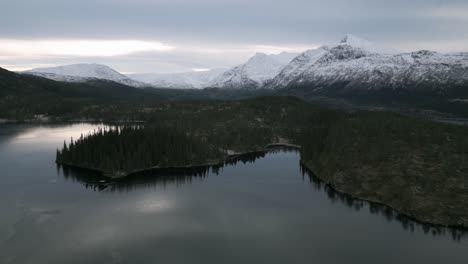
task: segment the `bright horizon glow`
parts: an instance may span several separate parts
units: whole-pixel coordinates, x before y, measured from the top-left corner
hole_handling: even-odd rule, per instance
[[[159,42],[144,41],[136,40],[26,40],[4,39],[0,39],[0,55],[13,57],[34,56],[66,56],[89,57],[107,57],[125,55],[140,52],[146,52],[150,51],[157,52],[165,52],[174,50],[176,48]]]
[[[53,39],[49,40],[39,39],[22,40],[18,39],[0,39],[0,67],[13,71],[24,71],[39,68],[85,63],[94,63],[103,64],[128,74],[151,72],[164,73],[187,72],[201,72],[217,68],[229,68],[245,62],[256,53],[277,54],[284,52],[300,53],[306,50],[319,47],[316,43],[310,44],[301,44],[295,43],[280,45],[275,45],[248,43],[179,43],[174,43],[170,45],[165,42],[138,40],[104,40],[82,39]]]
[[[212,69],[204,68],[196,68],[192,69],[192,71],[197,72],[202,72],[209,71]]]
[[[316,49],[320,47],[322,45],[314,44],[313,45],[307,46],[293,46],[287,47],[283,46],[263,45],[255,45],[251,47],[251,49],[260,52],[267,54],[279,54],[283,52],[294,53],[300,53],[310,49]]]
[[[201,72],[221,68],[229,68],[245,62],[257,52],[269,54],[279,54],[283,52],[296,53],[301,53],[307,50],[319,48],[322,44],[314,43],[294,43],[278,45],[274,45],[263,43],[215,43],[174,43],[170,45],[157,41],[133,40],[102,40],[82,39],[46,40],[40,39],[34,40],[0,39],[0,67],[13,71],[24,71],[39,68],[43,68],[82,63],[94,63],[103,64],[115,69],[124,74],[134,74],[151,72],[156,73]],[[414,41],[405,44],[395,43],[388,45],[404,52],[415,50],[411,46],[417,46],[419,50],[437,47],[436,51],[443,52],[450,50],[463,50],[466,42],[453,40],[449,42],[444,41],[420,42]],[[323,45],[333,45],[333,43],[323,43]]]

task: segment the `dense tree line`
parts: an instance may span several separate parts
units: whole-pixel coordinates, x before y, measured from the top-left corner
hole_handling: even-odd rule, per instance
[[[297,123],[318,123],[326,115],[307,104],[295,98],[269,97],[230,102],[186,102],[162,104],[158,107],[148,109],[147,115],[151,117],[143,118],[146,122],[144,127],[132,126],[116,127],[112,129],[101,129],[85,137],[81,137],[64,144],[63,148],[57,152],[57,161],[61,163],[75,165],[82,167],[94,168],[111,173],[122,171],[128,172],[156,166],[174,166],[200,164],[213,160],[221,160],[229,154],[252,151],[263,150],[267,144],[282,141],[291,142],[298,132]]]
[[[63,148],[57,151],[57,163],[68,164],[88,168],[92,168],[104,171],[110,174],[127,173],[138,170],[152,167],[183,166],[208,162],[212,160],[218,160],[223,157],[223,151],[194,137],[187,133],[173,128],[154,126],[147,127],[131,126],[118,126],[108,129],[99,129],[85,137],[82,136],[76,140],[71,139],[69,143],[64,142]]]

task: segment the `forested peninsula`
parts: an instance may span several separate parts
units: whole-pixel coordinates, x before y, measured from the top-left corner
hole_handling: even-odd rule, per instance
[[[129,125],[100,130],[64,145],[63,149],[57,151],[57,163],[95,169],[109,176],[125,176],[137,171],[169,167],[206,165],[222,163],[232,154],[256,151],[264,151],[270,143],[283,143],[301,146],[301,163],[333,188],[358,198],[385,204],[404,214],[422,222],[447,226],[468,227],[468,136],[468,128],[411,118],[394,113],[376,112],[361,112],[347,113],[319,108],[292,97],[261,97],[252,99],[226,102],[222,101],[165,103],[155,108],[145,110],[144,125],[135,126]]]

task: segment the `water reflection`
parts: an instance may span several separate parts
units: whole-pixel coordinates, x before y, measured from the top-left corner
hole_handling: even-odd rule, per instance
[[[94,171],[76,168],[67,166],[57,165],[57,172],[62,175],[65,179],[83,184],[87,188],[95,191],[118,192],[126,192],[142,188],[149,188],[164,187],[168,185],[178,185],[189,184],[196,180],[202,180],[210,174],[218,175],[222,172],[224,167],[229,166],[234,166],[239,163],[245,164],[254,162],[258,159],[265,157],[266,152],[254,152],[232,158],[222,164],[210,166],[199,166],[187,168],[170,168],[160,169],[136,173],[128,177],[117,179],[111,179],[104,177],[99,173]],[[270,153],[283,150],[269,150]]]
[[[259,159],[263,158],[267,153],[284,152],[299,152],[295,149],[291,149],[283,148],[281,149],[273,149],[266,152],[255,152],[233,158],[220,165],[214,166],[205,166],[186,168],[173,168],[156,170],[135,174],[130,177],[116,180],[110,180],[95,172],[66,167],[62,167],[58,166],[58,171],[65,179],[81,183],[85,188],[99,192],[128,192],[143,188],[164,188],[169,185],[178,186],[190,184],[196,181],[202,181],[208,177],[222,174],[224,168],[231,166],[235,166],[240,163],[245,164],[254,162]],[[369,213],[382,216],[389,222],[396,222],[400,224],[403,229],[409,232],[421,231],[425,234],[435,236],[433,237],[450,235],[454,241],[459,241],[468,238],[468,230],[464,229],[443,227],[420,223],[406,216],[401,214],[389,207],[381,204],[356,199],[349,195],[335,191],[331,186],[321,181],[314,173],[300,163],[301,174],[304,179],[308,179],[311,185],[317,191],[325,194],[332,203],[340,203],[356,211],[368,210]]]
[[[389,207],[381,204],[354,198],[350,195],[335,191],[330,185],[326,184],[322,181],[310,170],[301,164],[301,172],[303,177],[308,177],[313,187],[318,191],[322,191],[327,194],[328,198],[333,202],[339,202],[357,211],[360,211],[367,208],[370,213],[382,216],[389,222],[398,222],[404,230],[411,232],[415,232],[415,230],[421,230],[426,234],[436,236],[445,236],[449,233],[454,241],[459,241],[468,238],[468,230],[461,228],[451,228],[421,223],[409,217],[404,215]]]

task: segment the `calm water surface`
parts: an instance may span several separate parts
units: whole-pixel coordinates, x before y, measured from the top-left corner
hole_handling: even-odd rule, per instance
[[[252,162],[240,162],[223,167],[216,173],[212,171],[202,172],[197,175],[139,177],[126,182],[112,183],[101,183],[86,172],[65,172],[54,165],[55,150],[71,137],[76,137],[97,127],[89,124],[47,126],[29,125],[0,125],[0,263],[179,263],[468,263],[468,237],[464,232],[448,229],[438,229],[421,225],[397,216],[390,210],[354,200],[334,192],[301,170],[298,153],[292,152],[280,152],[270,153]]]

